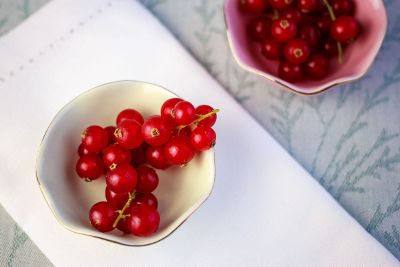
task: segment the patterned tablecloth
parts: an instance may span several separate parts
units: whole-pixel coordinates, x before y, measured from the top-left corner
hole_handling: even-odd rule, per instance
[[[321,95],[310,97],[298,96],[269,85],[260,78],[241,70],[233,60],[226,40],[222,9],[222,0],[211,1],[207,0],[141,0],[174,34],[182,43],[207,69],[287,150],[295,158],[319,181],[334,198],[378,240],[400,260],[400,121],[398,104],[400,100],[400,31],[400,1],[392,0],[385,1],[389,17],[389,27],[384,44],[372,68],[361,80],[335,88]],[[0,207],[0,266],[36,265],[52,265],[7,214],[4,210]],[[26,18],[48,0],[0,0],[0,33],[5,33]]]

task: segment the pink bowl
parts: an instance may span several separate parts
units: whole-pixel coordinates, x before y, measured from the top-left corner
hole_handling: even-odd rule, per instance
[[[258,53],[259,49],[255,48],[255,44],[249,39],[246,31],[246,27],[252,16],[248,16],[239,10],[238,5],[239,0],[225,0],[224,5],[225,22],[227,29],[228,39],[231,49],[236,60],[240,66],[249,71],[258,74],[295,92],[308,95],[319,93],[333,86],[358,79],[367,72],[377,54],[382,43],[387,29],[387,17],[384,5],[382,0],[354,0],[356,7],[355,17],[362,26],[362,32],[356,41],[347,47],[344,52],[343,63],[339,66],[336,60],[332,60],[330,74],[324,79],[316,81],[310,80],[297,83],[291,83],[279,78],[277,74],[277,61],[264,60]]]

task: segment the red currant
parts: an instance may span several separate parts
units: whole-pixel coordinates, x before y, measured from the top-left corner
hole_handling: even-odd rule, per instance
[[[127,223],[129,229],[131,233],[137,236],[148,236],[154,233],[158,228],[160,221],[160,216],[156,208],[152,206],[144,204],[140,204],[138,205],[134,205],[130,210],[130,216]]]
[[[118,194],[121,194],[131,192],[134,190],[138,180],[136,171],[131,165],[127,164],[121,164],[114,169],[109,171],[106,175],[106,182],[109,189]]]
[[[329,14],[326,14],[322,16],[316,21],[316,25],[319,30],[323,33],[328,33],[330,32],[330,28],[332,23],[332,19],[330,18]]]
[[[321,36],[319,30],[314,26],[310,24],[306,24],[305,26],[304,24],[300,30],[300,39],[301,39],[305,40],[310,47],[313,48],[317,47],[321,38],[320,39]]]
[[[216,139],[216,134],[214,130],[210,127],[202,126],[204,127],[198,127],[192,131],[190,142],[191,140],[191,143],[192,147],[199,151],[202,151],[207,150],[211,148],[215,145]]]
[[[244,11],[250,13],[262,13],[268,6],[268,0],[240,0],[240,8]]]
[[[146,158],[146,150],[148,146],[146,143],[143,143],[142,145],[135,149],[131,151],[132,159],[131,163],[132,163],[133,166],[138,166],[143,164],[146,163],[147,159]]]
[[[186,101],[181,101],[176,104],[172,112],[175,124],[176,125],[188,125],[192,123],[196,118],[195,109],[193,105],[190,102]]]
[[[119,221],[116,228],[126,234],[130,234],[130,231],[128,227],[128,218],[126,217],[122,217]],[[130,210],[129,208],[125,210],[124,215],[130,215]]]
[[[89,180],[93,180],[97,179],[102,175],[104,170],[104,166],[100,158],[94,154],[87,154],[89,155],[84,155],[78,159],[76,166],[76,171],[78,175],[82,178],[88,179]]]
[[[166,144],[164,149],[164,153],[167,160],[170,164],[178,165],[182,165],[187,163],[194,157],[195,153],[194,149],[192,148],[190,143],[190,139],[185,136],[175,136],[170,139]]]
[[[269,0],[270,5],[274,8],[278,10],[283,10],[287,9],[291,6],[294,1],[295,0]]]
[[[200,121],[197,125],[200,126],[208,126],[210,127],[214,125],[217,119],[217,114],[214,114]],[[207,105],[201,105],[196,108],[195,112],[197,116],[205,115],[213,111],[214,110],[211,106]]]
[[[87,128],[82,134],[82,143],[87,150],[94,153],[99,152],[103,149],[108,145],[108,136],[107,131],[103,128],[97,125],[92,125]]]
[[[155,195],[151,193],[137,193],[135,197],[134,202],[136,204],[144,204],[152,206],[156,208],[158,207],[158,201]]]
[[[310,54],[310,48],[306,41],[305,41],[301,39],[295,39],[290,41],[286,44],[286,45],[284,49],[284,54],[286,59],[289,63],[296,64],[300,64],[306,61],[307,61],[308,58]]]
[[[350,16],[339,16],[336,20],[332,22],[331,27],[330,33],[331,37],[337,41],[342,43],[346,43],[350,42],[356,38],[359,33],[360,29],[358,22],[352,17]]]
[[[301,81],[304,77],[304,73],[301,65],[297,65],[293,64],[283,61],[284,62],[280,62],[279,66],[279,70],[278,72],[280,77],[285,80],[290,82],[294,82]]]
[[[319,1],[321,0],[298,0],[297,5],[299,10],[304,13],[310,13],[314,12],[318,10],[318,7],[320,3]]]
[[[188,137],[190,137],[191,133],[191,131],[190,127],[185,127],[181,129],[176,128],[172,130],[172,136],[177,136],[182,135]]]
[[[118,128],[116,129],[114,134],[117,141],[120,145],[128,149],[133,149],[139,147],[143,142],[143,137],[141,131],[141,124],[140,124],[135,120],[123,120],[118,126]]]
[[[113,209],[117,210],[121,210],[129,199],[129,194],[127,193],[118,194],[114,192],[108,187],[106,187],[105,191],[105,195],[107,202],[111,205]]]
[[[281,18],[274,21],[273,22],[271,28],[271,36],[277,41],[281,43],[286,42],[292,39],[296,36],[297,32],[297,27],[296,23],[292,20],[284,19],[285,18]]]
[[[159,179],[157,174],[155,170],[149,167],[145,166],[141,166],[137,168],[138,178],[138,182],[136,187],[136,191],[138,192],[145,193],[150,193],[156,189],[158,185],[159,181]]]
[[[91,153],[85,148],[83,144],[80,144],[78,148],[78,152],[79,156],[87,155]]]
[[[113,230],[113,224],[115,221],[118,215],[113,209],[110,204],[104,201],[103,202],[99,202],[93,205],[90,210],[89,213],[89,218],[92,225],[99,231],[103,232],[107,232]]]
[[[271,38],[266,38],[261,44],[261,53],[265,58],[275,60],[280,58],[281,56],[281,47],[279,43],[273,39]]]
[[[332,0],[332,1],[331,5],[336,16],[337,15],[352,15],[354,12],[354,5],[352,1],[353,0]]]
[[[251,39],[255,41],[260,42],[266,38],[270,35],[270,30],[271,24],[270,19],[264,16],[260,17],[257,17],[250,21],[248,28],[249,35]]]
[[[134,109],[125,109],[118,114],[116,121],[116,125],[119,125],[122,121],[127,120],[136,120],[139,124],[143,124],[144,120],[143,117],[140,112]]]
[[[106,131],[108,135],[109,143],[109,144],[113,144],[117,142],[116,141],[114,134],[116,127],[112,126],[109,126],[105,128]]]
[[[117,165],[125,163],[130,163],[131,159],[131,155],[130,151],[123,147],[117,144],[113,144],[105,149],[103,152],[103,161],[106,167],[109,168],[115,168]]]
[[[325,39],[321,45],[323,52],[328,56],[332,58],[332,57],[336,57],[338,54],[338,49],[337,42],[331,39]]]
[[[146,158],[149,164],[153,167],[157,169],[163,169],[161,170],[167,169],[170,165],[167,160],[167,159],[164,154],[164,146],[156,147],[149,146],[146,151]]]
[[[313,79],[322,79],[326,77],[328,75],[329,71],[329,60],[324,54],[318,53],[320,54],[314,54],[306,64],[305,66],[306,72],[308,76],[309,77]]]
[[[281,18],[294,21],[294,23],[299,24],[301,24],[303,20],[303,16],[301,12],[297,9],[293,8],[286,10],[282,13]]]
[[[154,146],[158,146],[162,145],[167,142],[171,135],[171,129],[170,125],[167,121],[163,120],[161,116],[159,116],[155,115],[145,121],[142,127],[142,134],[145,141],[150,145]]]
[[[164,102],[161,108],[161,117],[165,120],[172,124],[173,124],[173,121],[172,112],[174,108],[177,103],[183,101],[181,98],[171,98]]]

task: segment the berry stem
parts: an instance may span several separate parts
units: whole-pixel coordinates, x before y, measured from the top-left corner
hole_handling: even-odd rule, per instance
[[[329,3],[328,0],[323,0],[324,3],[327,9],[329,14],[332,21],[334,21],[336,20],[336,16],[335,15],[332,7]],[[338,60],[339,64],[342,64],[343,52],[342,46],[340,42],[337,42],[338,54]]]
[[[219,109],[215,109],[210,112],[206,114],[201,115],[195,120],[191,123],[187,125],[183,125],[177,126],[178,131],[182,130],[184,128],[189,126],[193,124],[197,124],[203,120],[219,112],[221,110]]]
[[[125,217],[124,213],[125,211],[130,205],[132,201],[135,197],[136,191],[132,192],[134,193],[129,193],[129,197],[123,208],[121,210],[117,211],[119,214],[114,223],[113,224],[113,228],[115,228],[118,224],[118,223],[121,219]]]

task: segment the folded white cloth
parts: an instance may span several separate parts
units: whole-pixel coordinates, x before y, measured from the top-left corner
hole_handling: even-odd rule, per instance
[[[134,0],[55,0],[15,30],[0,40],[0,119],[2,126],[0,133],[0,202],[54,264],[61,266],[141,266],[145,265],[188,266],[251,266],[268,265],[291,266],[394,266],[399,264],[395,258],[377,242],[350,216],[234,101],[151,15]],[[143,80],[163,85],[196,104],[206,103],[222,109],[216,129],[218,136],[216,151],[217,175],[214,191],[206,203],[181,227],[168,238],[156,244],[144,247],[126,247],[69,232],[56,222],[39,191],[34,175],[35,157],[41,138],[51,119],[64,104],[83,91],[100,84],[122,79]]]

